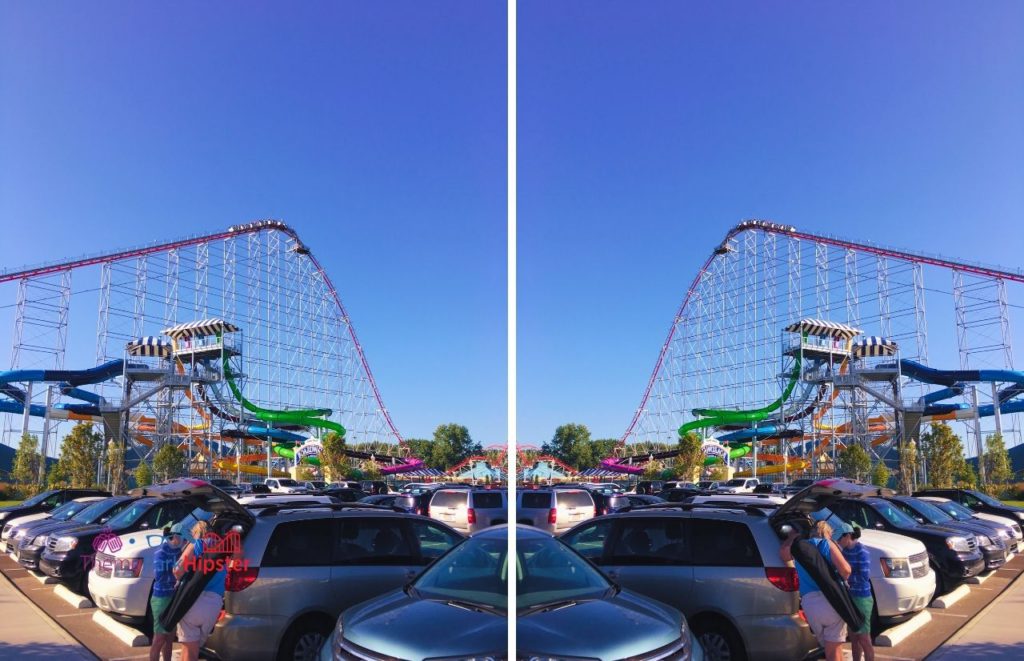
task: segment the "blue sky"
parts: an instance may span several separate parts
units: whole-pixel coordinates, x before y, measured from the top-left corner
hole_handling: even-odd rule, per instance
[[[213,230],[257,218],[277,217],[293,225],[321,260],[340,291],[388,407],[404,436],[428,437],[439,423],[460,422],[484,445],[505,442],[506,149],[505,6],[495,2],[356,2],[4,3],[0,8],[0,163],[0,265],[9,266],[46,261]],[[79,348],[92,360],[95,345],[85,342]]]
[[[703,261],[729,228],[743,218],[770,218],[807,230],[1019,268],[1024,239],[1020,226],[1024,206],[1024,5],[1011,3],[632,2],[520,0],[518,10],[519,442],[541,444],[563,422],[587,423],[595,437],[619,437],[635,411],[676,308]]]

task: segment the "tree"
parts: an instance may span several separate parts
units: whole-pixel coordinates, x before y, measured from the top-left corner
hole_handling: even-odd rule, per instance
[[[315,468],[311,465],[300,463],[296,468],[296,479],[299,481],[309,481],[315,479]]]
[[[954,475],[954,486],[957,488],[962,488],[973,489],[978,487],[978,475],[973,465],[965,460]]]
[[[890,479],[891,473],[884,461],[879,461],[874,467],[871,472],[871,484],[881,487],[886,487]]]
[[[446,469],[471,456],[481,454],[483,450],[481,444],[474,442],[471,437],[469,431],[465,426],[454,423],[447,423],[439,426],[434,430],[431,454],[433,465],[439,468]]]
[[[590,436],[590,432],[586,425],[574,423],[560,425],[555,431],[553,438],[542,447],[542,451],[555,457],[579,470],[592,466],[596,463]]]
[[[15,454],[11,476],[12,480],[19,485],[19,491],[26,495],[35,490],[34,485],[36,484],[39,472],[40,456],[38,451],[39,441],[37,436],[26,433],[22,436],[18,449]]]
[[[915,477],[918,465],[918,452],[917,445],[913,439],[908,439],[900,450],[899,455],[900,459],[899,470],[900,491],[906,494],[912,493],[915,489]]]
[[[379,465],[373,461],[367,461],[363,467],[363,479],[370,480],[379,480],[383,477]]]
[[[432,441],[428,439],[416,438],[405,439],[406,444],[412,456],[419,458],[430,464],[432,460]]]
[[[1013,471],[1008,451],[1000,434],[994,434],[986,437],[984,458],[986,478],[992,483],[1001,484],[1008,482],[1013,478]]]
[[[328,431],[321,439],[323,449],[320,459],[326,475],[333,481],[345,478],[350,469],[349,459],[345,452],[347,448],[345,437],[335,431]]]
[[[613,456],[617,445],[619,444],[619,439],[598,439],[591,441],[592,455],[595,461],[598,462],[602,459]]]
[[[723,464],[719,464],[712,467],[709,472],[709,479],[716,481],[723,481],[728,479],[728,468]]]
[[[47,474],[47,488],[52,489],[63,488],[70,485],[70,479],[66,465],[62,460],[58,460],[53,466]]]
[[[966,462],[963,453],[962,441],[953,431],[949,425],[943,423],[933,424],[929,430],[921,435],[921,452],[926,462],[928,473],[927,480],[931,486],[939,488],[948,488],[953,486],[955,476],[959,473],[963,473]]]
[[[656,480],[660,479],[661,469],[658,462],[649,462],[645,468],[642,479],[645,480]]]
[[[134,472],[134,476],[137,487],[145,487],[151,485],[153,482],[153,473],[149,465],[144,461],[140,461]]]
[[[103,439],[102,435],[94,431],[91,423],[83,422],[75,425],[69,433],[63,440],[60,460],[72,487],[76,488],[89,487],[96,483],[97,464],[103,448]]]
[[[184,471],[186,458],[180,449],[172,443],[164,443],[157,451],[154,456],[152,469],[157,478],[164,481],[179,477]]]
[[[702,438],[695,432],[690,432],[679,439],[677,446],[678,450],[675,465],[675,474],[680,478],[686,481],[693,481],[698,474],[703,463],[704,457],[702,450]]]
[[[864,448],[858,444],[853,443],[843,448],[837,458],[837,471],[839,475],[858,481],[863,481],[867,476],[871,469],[871,460],[870,456]]]
[[[107,458],[106,462],[109,485],[109,490],[116,495],[122,491],[124,483],[124,460],[125,454],[123,446],[112,439],[107,442]]]

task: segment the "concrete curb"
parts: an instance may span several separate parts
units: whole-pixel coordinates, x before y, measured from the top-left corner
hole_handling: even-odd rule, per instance
[[[987,581],[991,576],[995,574],[994,569],[993,571],[985,572],[969,578],[965,580],[966,584],[976,585],[980,585]]]
[[[67,658],[78,658],[84,661],[98,661],[98,657],[93,654],[79,641],[72,636],[65,630],[49,615],[23,594],[7,576],[0,574],[0,580],[6,581],[12,593],[39,617],[52,631],[72,649],[67,651]]]
[[[59,579],[52,577],[46,575],[30,569],[27,573],[41,583],[45,585],[57,584],[60,583]]]
[[[130,627],[115,620],[106,613],[98,610],[92,616],[93,621],[113,635],[126,645],[130,647],[146,647],[150,645],[149,638],[137,630]]]
[[[950,607],[958,601],[969,594],[971,589],[966,585],[962,584],[952,591],[947,594],[937,598],[931,602],[930,607],[938,609],[946,609]]]
[[[68,603],[73,607],[77,609],[85,609],[95,607],[89,598],[76,594],[64,585],[57,585],[54,589],[54,594]]]
[[[874,641],[874,647],[894,647],[927,624],[932,620],[931,614],[927,610],[923,610],[908,620],[896,626],[889,628],[876,637]]]

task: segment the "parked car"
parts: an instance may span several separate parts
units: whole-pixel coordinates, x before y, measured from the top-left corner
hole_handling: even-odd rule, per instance
[[[731,493],[735,494],[744,493],[753,493],[754,489],[760,484],[759,480],[755,478],[736,478],[727,481],[715,489],[715,493]]]
[[[323,504],[331,504],[337,502],[329,496],[320,494],[257,494],[239,497],[236,502],[249,509],[258,509],[273,506],[288,505],[293,506]]]
[[[684,489],[699,490],[697,483],[690,481],[666,481],[664,484],[663,489],[674,489],[679,488]]]
[[[164,540],[161,529],[120,534],[118,544],[111,545],[104,551],[97,551],[88,578],[89,596],[96,606],[116,619],[134,625],[144,625],[150,616],[149,605],[155,574],[155,555]],[[182,525],[184,537],[190,541],[191,530],[197,521],[210,519],[209,513],[197,508],[178,522]]]
[[[630,508],[643,507],[666,502],[663,498],[654,495],[636,494],[626,494],[626,498],[628,499]]]
[[[654,494],[663,500],[669,502],[682,502],[694,497],[706,493],[702,491],[689,489],[667,489]]]
[[[986,571],[996,570],[1009,560],[1012,535],[1009,531],[991,523],[977,520],[971,521],[958,521],[929,502],[907,496],[896,496],[888,499],[922,525],[931,524],[962,533],[974,534],[978,540],[978,545],[984,557]]]
[[[256,517],[243,546],[243,568],[228,570],[224,611],[203,649],[223,661],[313,658],[331,632],[342,610],[404,586],[428,564],[465,539],[453,529],[430,519],[358,504],[337,504],[293,508],[269,508]]]
[[[464,534],[471,535],[494,525],[507,524],[508,516],[507,491],[474,489],[470,490],[460,489],[439,489],[434,492],[429,507],[429,517],[442,522]]]
[[[784,495],[786,486],[788,486],[785,483],[777,482],[771,483],[761,483],[756,486],[753,491],[754,494],[767,494]]]
[[[819,645],[800,614],[796,571],[781,560],[779,553],[781,541],[771,525],[767,513],[756,508],[723,504],[679,504],[675,506],[641,509],[611,515],[583,523],[563,534],[560,539],[598,566],[616,583],[681,611],[710,659],[803,659]]]
[[[719,487],[723,482],[708,480],[704,481],[698,481],[696,484],[697,490],[702,491],[709,492],[713,491]]]
[[[219,478],[212,478],[207,481],[227,494],[234,496],[240,495],[242,491],[235,483],[227,479]]]
[[[648,481],[644,480],[638,482],[636,486],[635,493],[639,494],[648,495],[654,494],[663,490],[664,488],[664,482],[659,480],[653,481]]]
[[[102,525],[137,499],[129,496],[116,496],[96,501],[68,520],[63,522],[39,521],[19,542],[15,552],[17,560],[21,566],[31,570],[39,570],[39,562],[50,535],[58,535],[64,532],[78,529],[93,524]]]
[[[594,502],[596,514],[598,516],[610,513],[621,509],[630,506],[630,502],[621,488],[613,484],[609,485],[591,484],[581,484],[575,487],[571,486],[559,485],[554,489],[579,488],[586,490],[591,496]]]
[[[268,494],[272,493],[269,487],[262,483],[249,483],[243,490],[243,495],[249,495]]]
[[[272,493],[290,494],[306,492],[306,488],[295,480],[288,478],[267,478],[264,483],[269,488]]]
[[[314,480],[310,481],[306,481],[299,484],[310,493],[318,493],[328,488],[328,483],[325,481],[319,481]]]
[[[390,490],[386,482],[381,480],[365,480],[360,482],[360,488],[368,494],[373,495],[387,494]]]
[[[34,523],[42,521],[51,522],[62,522],[70,519],[94,502],[105,498],[101,496],[92,496],[69,501],[48,512],[40,512],[11,519],[4,525],[0,534],[0,541],[4,542],[4,552],[13,553],[18,545],[14,538],[24,538],[30,528],[34,528]]]
[[[977,513],[985,513],[1013,519],[1019,523],[1024,522],[1024,508],[1010,505],[977,490],[961,489],[948,489],[930,488],[915,492],[913,496],[930,496],[947,498],[964,506]]]
[[[858,500],[842,499],[828,506],[837,516],[849,523],[855,523],[866,529],[880,530],[904,535],[921,541],[928,551],[930,564],[936,575],[937,595],[946,594],[966,578],[976,575],[984,570],[985,562],[976,537],[972,534],[955,532],[938,526],[920,524],[889,501],[879,497],[869,497]]]
[[[8,521],[15,518],[36,513],[46,513],[67,502],[78,498],[92,496],[101,496],[110,497],[110,493],[104,490],[87,488],[47,490],[20,503],[0,508],[0,524],[4,524]]]
[[[359,502],[384,507],[399,507],[396,501],[399,497],[399,495],[395,493],[389,493],[387,494],[381,494],[365,496],[359,500]]]
[[[70,530],[50,533],[39,560],[39,570],[70,585],[78,594],[87,595],[87,577],[95,552],[104,550],[104,546],[113,543],[112,538],[130,532],[158,530],[183,518],[193,509],[184,499],[166,501],[155,498],[141,498],[134,501],[102,525],[93,524]],[[146,487],[150,490],[160,487]]]
[[[330,488],[317,492],[318,494],[328,496],[342,502],[354,502],[359,501],[370,494],[360,489],[344,488]]]
[[[783,488],[783,495],[793,495],[814,484],[817,480],[813,478],[799,478],[792,481]]]
[[[488,529],[453,547],[415,579],[402,588],[348,609],[341,614],[333,633],[324,646],[320,658],[339,661],[356,658],[389,659],[504,659],[507,653],[507,577],[508,525]],[[394,635],[394,624],[397,620],[403,623],[401,635]]]
[[[395,505],[404,509],[408,512],[425,516],[429,516],[430,510],[430,502],[433,496],[435,489],[427,488],[415,488],[407,491],[403,490],[396,496]]]
[[[1017,521],[1004,517],[983,512],[975,512],[958,503],[942,497],[922,496],[920,500],[932,503],[951,516],[960,521],[966,521],[972,519],[986,521],[1000,525],[1010,530],[1014,543],[1010,550],[1016,553],[1024,551],[1024,537],[1021,526]]]
[[[624,589],[594,568],[564,543],[533,527],[516,526],[517,580],[516,659],[663,659],[702,660],[705,654],[679,611],[643,594]]]
[[[545,489],[543,490],[517,490],[517,523],[537,527],[556,535],[585,520],[592,518],[597,515],[593,498],[586,489]]]

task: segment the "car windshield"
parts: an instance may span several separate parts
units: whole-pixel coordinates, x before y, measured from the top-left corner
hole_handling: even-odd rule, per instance
[[[133,524],[147,512],[156,502],[152,500],[144,500],[135,502],[121,511],[109,520],[106,525],[115,530],[129,526]]]
[[[931,523],[947,523],[955,519],[954,518],[930,502],[919,500],[912,501],[912,507]]]
[[[701,488],[707,488],[711,486],[711,485],[715,483],[711,481],[702,481],[697,483],[697,486]]]
[[[57,520],[62,521],[72,517],[75,514],[83,509],[89,503],[85,503],[70,501],[58,507],[51,511],[50,516],[52,520]]]
[[[20,504],[20,506],[33,506],[38,504],[42,502],[47,498],[57,492],[51,490],[50,491],[46,491],[36,495]]]
[[[89,505],[78,512],[73,518],[74,521],[85,523],[92,523],[101,517],[106,513],[120,501],[102,500],[87,504]]]
[[[279,479],[278,482],[279,485],[285,487],[294,487],[299,485],[295,480],[289,479]]]
[[[958,520],[965,521],[972,519],[974,517],[974,513],[969,509],[953,501],[948,501],[944,502],[932,503],[942,510]]]
[[[318,481],[312,481],[308,483],[314,487],[314,488],[321,489],[325,487],[326,487],[326,482]]]
[[[891,524],[897,527],[906,527],[913,528],[919,525],[914,519],[887,501],[880,501],[876,500],[872,502],[874,510],[887,521]]]
[[[726,482],[724,486],[744,486],[747,480],[741,479],[733,479]]]
[[[1006,507],[1006,504],[986,494],[972,490],[967,493],[969,493],[988,505],[1001,508]]]
[[[544,605],[570,601],[604,598],[614,586],[581,556],[565,544],[553,538],[534,538],[517,539],[517,611],[536,609]]]
[[[456,546],[438,560],[411,584],[418,596],[427,599],[468,603],[503,613],[507,612],[507,582],[508,566],[507,559],[508,541],[506,536],[488,536],[472,538]]]

